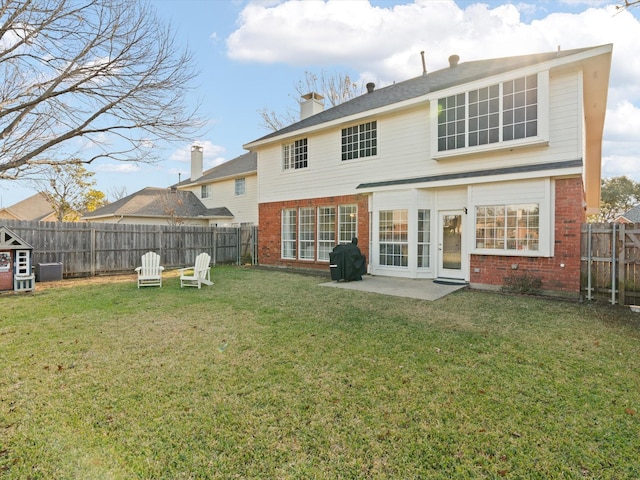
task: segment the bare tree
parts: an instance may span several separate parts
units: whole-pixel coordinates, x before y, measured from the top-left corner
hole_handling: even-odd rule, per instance
[[[640,5],[640,0],[624,0],[624,4],[622,5],[616,5],[616,8],[620,10],[629,8]]]
[[[196,110],[187,108],[186,96],[191,89],[190,83],[195,76],[191,52],[178,49],[170,26],[162,23],[145,0],[3,0],[0,4],[0,179],[17,179],[38,173],[42,166],[68,163],[79,150],[96,152],[87,158],[83,152],[84,163],[90,163],[100,157],[123,161],[152,161],[156,159],[150,145],[159,140],[188,140],[200,126]]]
[[[170,188],[160,195],[159,199],[164,213],[168,218],[167,220],[168,224],[173,226],[185,224],[184,211],[184,199],[181,191]]]
[[[321,94],[330,107],[338,105],[354,98],[363,92],[363,86],[353,82],[348,74],[337,74],[331,75],[326,72],[324,72],[319,76],[309,71],[305,71],[305,79],[298,81],[294,86],[296,94],[295,102],[298,107],[300,97],[308,93],[315,92]],[[258,110],[264,128],[271,131],[276,131],[299,120],[299,108],[288,107],[284,113],[279,113],[265,108]]]

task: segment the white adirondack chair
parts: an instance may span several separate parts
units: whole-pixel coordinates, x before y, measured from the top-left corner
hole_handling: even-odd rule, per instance
[[[180,275],[181,288],[185,286],[193,286],[201,289],[201,284],[208,285],[213,285],[213,283],[210,279],[210,263],[211,257],[206,253],[201,253],[196,258],[194,267],[179,269]]]
[[[142,265],[135,269],[138,275],[138,289],[142,286],[162,286],[162,272],[165,268],[160,265],[160,255],[154,252],[147,252],[142,256],[141,263]]]

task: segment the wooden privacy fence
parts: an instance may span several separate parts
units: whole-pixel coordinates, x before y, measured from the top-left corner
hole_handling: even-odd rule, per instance
[[[196,256],[203,251],[211,255],[213,264],[257,264],[257,226],[227,227],[200,227],[190,226],[105,224],[100,223],[44,222],[2,220],[0,222],[33,247],[33,265],[62,262],[64,277],[78,277],[130,272],[139,265],[143,254],[149,250],[160,254],[162,265],[170,269],[193,265]]]
[[[581,289],[587,299],[607,299],[611,304],[630,305],[640,305],[640,224],[586,224],[581,227]]]

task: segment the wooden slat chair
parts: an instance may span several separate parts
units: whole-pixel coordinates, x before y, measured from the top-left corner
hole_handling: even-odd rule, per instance
[[[191,286],[201,288],[201,284],[208,285],[213,285],[213,283],[210,279],[210,263],[211,257],[206,253],[201,253],[196,258],[194,267],[179,269],[180,275],[181,288],[185,286]]]
[[[165,268],[160,265],[160,255],[154,252],[146,252],[141,259],[141,265],[135,269],[138,275],[138,289],[142,286],[162,286],[162,272]]]

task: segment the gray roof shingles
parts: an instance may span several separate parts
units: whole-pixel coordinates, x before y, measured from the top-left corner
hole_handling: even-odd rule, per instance
[[[449,67],[424,75],[390,85],[364,94],[349,101],[328,109],[262,137],[250,143],[259,142],[331,121],[383,107],[458,85],[551,60],[580,53],[591,48],[576,49],[493,59],[459,63],[456,67]]]
[[[193,192],[171,189],[148,187],[135,193],[111,203],[84,216],[87,219],[106,216],[146,216],[167,217],[169,214],[168,210],[175,208],[175,215],[183,217],[213,217],[233,217],[232,213],[225,207],[211,208],[206,208]]]

